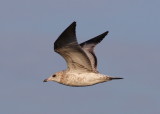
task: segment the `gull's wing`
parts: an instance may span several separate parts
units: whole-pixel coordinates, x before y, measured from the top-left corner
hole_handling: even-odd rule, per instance
[[[94,52],[94,48],[97,44],[101,42],[108,33],[108,31],[107,31],[103,33],[102,34],[95,37],[80,44],[80,45],[85,52],[89,58],[91,62],[92,67],[96,72],[97,70],[97,60],[96,56]]]
[[[54,44],[54,48],[55,52],[59,53],[62,57],[66,60],[67,64],[69,70],[84,71],[93,71],[92,68],[91,63],[88,57],[81,47],[77,42],[75,30],[76,26],[76,22],[73,22],[70,26],[65,29],[55,42]]]

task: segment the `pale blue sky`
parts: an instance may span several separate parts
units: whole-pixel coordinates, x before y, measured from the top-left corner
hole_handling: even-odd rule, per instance
[[[160,82],[160,27],[160,0],[87,0],[85,1],[79,0],[2,0],[0,2],[0,79],[0,113],[5,114],[83,114],[160,114]],[[53,51],[53,43],[65,28],[74,21],[77,21],[77,33],[78,41],[82,42],[102,33],[108,30],[109,32],[108,36],[97,46],[96,51],[98,59],[98,70],[104,74],[124,77],[124,80],[112,81],[89,87],[70,87],[58,84],[53,82],[43,83],[43,79],[58,71],[66,68],[66,64],[62,57]]]

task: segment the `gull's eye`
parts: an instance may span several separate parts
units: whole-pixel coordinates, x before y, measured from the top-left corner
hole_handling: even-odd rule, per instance
[[[52,75],[52,77],[55,77],[57,75]]]

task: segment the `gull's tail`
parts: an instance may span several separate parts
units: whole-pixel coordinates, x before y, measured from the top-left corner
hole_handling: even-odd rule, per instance
[[[109,77],[109,80],[113,80],[120,79],[124,79],[120,77]]]

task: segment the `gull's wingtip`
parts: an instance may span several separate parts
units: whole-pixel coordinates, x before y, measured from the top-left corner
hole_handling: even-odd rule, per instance
[[[105,34],[107,35],[109,32],[110,31],[106,31]]]
[[[107,31],[98,36],[102,36],[104,38],[107,34],[108,36],[109,31]]]
[[[73,32],[74,31],[75,33],[76,25],[76,21],[73,21],[66,29],[65,31],[71,30]]]
[[[76,26],[76,21],[74,21],[70,24]]]

